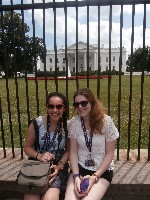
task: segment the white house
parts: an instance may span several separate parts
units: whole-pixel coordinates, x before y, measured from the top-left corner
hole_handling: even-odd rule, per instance
[[[87,44],[83,42],[79,42],[78,45],[78,70],[79,72],[88,70],[87,69]],[[89,45],[89,67],[90,71],[93,71],[98,70],[98,45],[96,44],[91,44],[93,45]],[[76,68],[76,44],[71,44],[73,45],[68,46],[67,51],[68,65],[71,72],[75,72]],[[101,71],[107,71],[109,68],[109,49],[104,47],[104,45],[102,45],[100,49],[100,61]],[[111,48],[111,70],[114,70],[119,71],[119,65],[120,49],[119,47],[117,48]],[[60,48],[57,52],[57,70],[60,71],[66,71],[65,54],[65,50],[64,48]],[[47,50],[46,63],[46,70],[49,71],[55,71],[55,51],[51,50]],[[122,51],[122,72],[126,72],[126,50],[123,46]],[[44,65],[41,61],[40,66],[40,71],[44,71]]]

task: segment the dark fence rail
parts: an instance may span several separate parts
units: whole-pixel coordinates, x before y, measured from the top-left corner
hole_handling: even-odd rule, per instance
[[[150,160],[150,117],[150,109],[149,102],[145,102],[146,95],[150,94],[149,90],[147,89],[149,81],[149,76],[145,77],[145,73],[146,57],[145,52],[147,43],[145,38],[146,28],[146,9],[150,2],[145,0],[125,0],[127,1],[111,0],[100,1],[98,0],[77,1],[51,2],[47,3],[43,0],[43,3],[36,3],[32,0],[32,4],[25,4],[23,0],[18,4],[13,4],[12,0],[6,5],[0,3],[0,34],[1,38],[0,43],[1,57],[2,61],[0,64],[5,73],[5,79],[0,79],[0,116],[1,122],[0,135],[0,147],[3,148],[4,156],[6,158],[6,147],[11,147],[13,157],[15,157],[14,147],[20,147],[21,151],[21,156],[23,159],[23,141],[25,136],[25,132],[31,118],[40,115],[44,110],[43,106],[48,92],[53,90],[57,91],[61,91],[65,93],[70,103],[70,112],[67,116],[72,115],[72,96],[74,91],[79,88],[84,86],[92,88],[92,84],[94,84],[94,92],[107,108],[107,113],[113,117],[120,133],[120,137],[117,142],[117,157],[118,161],[121,148],[127,149],[127,160],[130,160],[130,150],[137,148],[137,160],[140,160],[141,147],[147,149],[148,160]],[[141,76],[139,76],[140,81],[138,101],[136,104],[133,100],[135,93],[134,83],[135,79],[133,75],[134,70],[133,61],[134,50],[135,12],[135,7],[140,4],[143,5],[143,34],[142,49],[143,47]],[[125,105],[129,108],[123,107],[123,98],[126,98],[123,89],[124,76],[122,75],[123,57],[123,24],[124,16],[123,11],[125,5],[132,5],[132,24],[130,49],[131,53],[131,59],[130,72],[128,78],[128,103]],[[113,101],[112,88],[113,83],[112,74],[112,53],[111,49],[114,48],[112,44],[112,30],[113,14],[112,10],[115,5],[120,5],[120,21],[119,55],[118,70],[116,90],[117,89],[115,105]],[[101,30],[101,9],[105,6],[109,7],[109,21],[108,56],[109,64],[107,72],[108,80],[106,85],[107,91],[107,96],[103,90],[103,83],[101,80],[101,46],[102,41]],[[91,80],[91,71],[89,63],[91,50],[90,49],[90,7],[97,7],[97,23],[98,27],[97,38],[97,43],[98,55],[97,59],[98,67],[96,71],[97,78]],[[79,45],[79,19],[80,15],[79,10],[80,7],[86,7],[86,15],[87,33],[86,46],[87,64],[85,72],[84,81],[81,81],[79,74],[79,56],[80,52]],[[49,9],[53,9],[53,36],[48,40],[53,40],[53,44],[55,57],[55,70],[54,81],[48,79],[47,70],[47,56],[46,25],[46,16],[45,12]],[[75,7],[76,32],[75,35],[75,72],[74,80],[70,80],[69,74],[68,47],[70,44],[68,36],[68,8]],[[65,70],[65,80],[59,80],[58,71],[58,64],[57,59],[59,50],[57,46],[57,34],[59,30],[57,28],[57,17],[59,13],[58,8],[64,9],[64,40]],[[32,45],[32,51],[28,51],[29,46],[27,46],[26,40],[29,39],[27,32],[28,27],[25,26],[25,10],[30,10],[32,14],[29,20],[30,26],[32,30],[30,41]],[[41,34],[42,40],[37,40],[37,29],[35,15],[37,9],[42,9],[42,24],[43,28]],[[37,62],[38,56],[43,57],[44,71],[44,81],[38,80],[38,69]],[[31,81],[28,77],[29,67],[29,63],[34,66],[35,79]],[[19,69],[18,64],[20,55],[24,74],[24,78],[19,78],[17,73]],[[16,11],[20,13],[21,24],[20,34],[16,28],[17,19],[15,15]],[[10,70],[14,66],[14,78],[10,78]],[[39,56],[37,49],[41,43],[42,55]],[[135,123],[133,113],[136,108],[138,113]],[[7,25],[5,19],[7,13],[9,13],[8,17],[11,23]],[[17,36],[21,38],[22,44],[17,43]],[[126,110],[126,116],[123,115],[122,109]],[[29,53],[32,54],[32,59],[29,61]],[[146,91],[143,85],[147,80],[146,87]],[[127,123],[123,124],[125,116]],[[114,106],[117,111],[112,110]],[[11,35],[10,40],[7,37]],[[106,96],[105,101],[103,96]],[[137,127],[132,129],[132,126]]]

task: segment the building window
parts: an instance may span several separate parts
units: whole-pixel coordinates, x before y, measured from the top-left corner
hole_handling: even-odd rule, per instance
[[[106,62],[108,62],[108,57],[106,57]]]
[[[59,59],[57,57],[57,63],[59,63]]]
[[[81,63],[80,67],[82,73],[83,70],[83,65]]]
[[[59,71],[59,67],[57,67],[57,71]]]
[[[73,63],[75,63],[75,58],[72,59]]]
[[[108,71],[108,66],[106,66],[106,71]]]
[[[75,67],[73,67],[73,72],[75,72]]]
[[[52,63],[52,58],[49,58],[49,62]]]
[[[65,71],[65,67],[63,67],[63,71]]]
[[[63,59],[63,63],[65,63],[66,62],[64,57]]]
[[[115,66],[113,66],[113,70],[111,71],[115,71]]]
[[[52,68],[50,68],[50,72],[52,72]]]
[[[115,61],[115,56],[113,56],[113,61]]]

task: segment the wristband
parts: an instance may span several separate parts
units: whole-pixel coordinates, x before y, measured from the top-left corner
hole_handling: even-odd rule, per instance
[[[78,177],[80,178],[80,174],[74,174],[73,176],[74,180],[77,176]]]
[[[37,160],[38,154],[39,154],[38,152],[35,158],[35,160]]]
[[[91,175],[94,176],[95,176],[95,182],[96,184],[99,180],[99,176],[98,175],[94,173],[94,174]]]

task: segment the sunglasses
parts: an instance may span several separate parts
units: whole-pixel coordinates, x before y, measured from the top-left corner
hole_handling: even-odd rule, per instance
[[[50,104],[47,105],[48,109],[52,109],[56,108],[56,109],[60,110],[65,106],[61,104],[56,105]]]
[[[82,101],[80,102],[74,102],[73,105],[75,108],[79,108],[79,105],[83,106],[81,107],[86,107],[88,103],[88,101]]]

